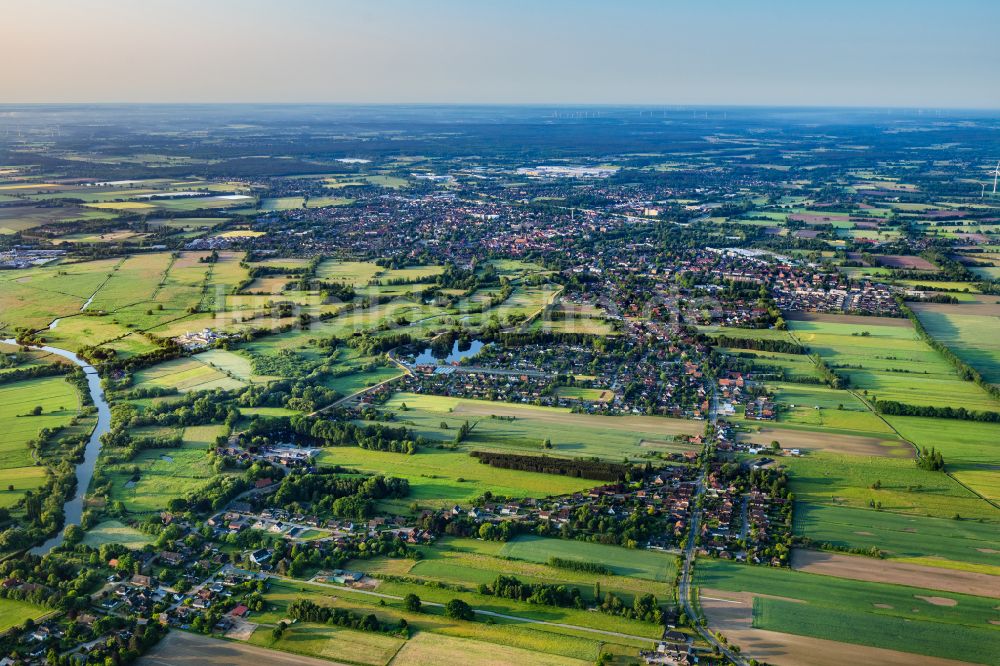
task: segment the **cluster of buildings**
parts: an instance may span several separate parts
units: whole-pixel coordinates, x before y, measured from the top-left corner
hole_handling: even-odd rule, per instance
[[[15,247],[6,251],[0,251],[0,270],[5,269],[25,269],[38,266],[41,266],[56,260],[67,253],[63,250],[35,249]]]
[[[175,337],[174,341],[185,350],[190,351],[205,349],[220,341],[227,339],[231,335],[207,328],[205,328],[200,331],[192,332],[186,332],[185,334]]]
[[[708,475],[703,503],[703,512],[699,538],[700,554],[744,562],[782,567],[786,562],[787,550],[783,550],[790,534],[790,517],[791,502],[785,498],[772,495],[768,490],[748,484],[749,475],[743,474],[742,482],[735,482],[716,471]],[[746,465],[741,471],[746,472],[752,468]]]

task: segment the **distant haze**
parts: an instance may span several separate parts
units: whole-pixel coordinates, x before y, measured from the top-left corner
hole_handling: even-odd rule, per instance
[[[995,0],[549,0],[123,0],[0,0],[0,102],[289,102],[629,104],[709,104],[1000,108],[1000,3]]]

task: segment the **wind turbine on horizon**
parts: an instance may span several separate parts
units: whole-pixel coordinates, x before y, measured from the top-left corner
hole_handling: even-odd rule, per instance
[[[994,173],[993,195],[996,195],[997,190],[998,178],[1000,178],[1000,161],[998,161]]]

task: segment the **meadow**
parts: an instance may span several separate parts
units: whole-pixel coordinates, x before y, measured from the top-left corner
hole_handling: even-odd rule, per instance
[[[478,641],[432,633],[420,633],[405,643],[393,663],[398,665],[429,666],[484,666],[492,664],[520,664],[543,663],[553,666],[583,666],[591,661],[549,654],[543,657],[537,652],[513,646],[504,646]]]
[[[887,557],[919,564],[1000,574],[1000,567],[997,563],[996,544],[998,529],[996,522],[983,522],[911,515],[844,506],[822,505],[801,501],[795,507],[794,528],[796,535],[805,535],[816,541],[841,547],[864,548],[878,547]]]
[[[152,537],[136,529],[114,520],[108,520],[100,523],[87,530],[82,543],[93,548],[98,548],[102,545],[108,543],[122,544],[132,549],[138,549],[154,541]]]
[[[275,640],[269,628],[258,628],[251,636],[248,642],[254,645],[309,656],[320,657],[362,666],[383,666],[389,663],[405,643],[403,639],[369,632],[357,631],[341,627],[309,623],[296,623],[292,629],[288,631],[279,639]]]
[[[181,497],[210,483],[216,472],[207,463],[206,457],[209,445],[213,445],[217,436],[226,432],[223,426],[208,425],[187,427],[183,431],[184,444],[179,448],[143,450],[127,463],[106,468],[106,473],[112,482],[109,500],[122,500],[129,511],[141,513],[162,510],[166,507],[170,499]],[[133,478],[133,468],[139,469],[138,481]]]
[[[928,334],[951,349],[957,356],[981,373],[986,381],[993,383],[1000,383],[1000,342],[996,335],[1000,306],[981,306],[922,304],[915,304],[914,309]],[[985,307],[993,309],[993,314],[977,313]],[[962,314],[965,307],[971,308],[970,314]]]
[[[608,567],[618,576],[628,576],[660,582],[672,581],[676,573],[676,556],[663,552],[643,550],[634,550],[616,546],[570,540],[531,536],[519,536],[506,544],[499,552],[499,556],[539,563],[547,563],[551,557],[599,563]]]
[[[995,599],[928,590],[924,588],[849,580],[782,569],[748,566],[716,560],[698,560],[694,582],[702,588],[756,594],[753,604],[753,624],[756,628],[989,664],[996,655],[991,646],[995,645],[1000,632],[989,620],[995,619]]]
[[[994,508],[941,472],[922,470],[910,459],[840,455],[828,452],[814,452],[807,456],[782,458],[782,463],[788,469],[792,491],[798,501],[861,508],[869,507],[869,502],[879,502],[884,511],[951,518],[956,514],[969,518],[998,519],[998,513]]]
[[[400,618],[405,618],[417,637],[424,635],[457,638],[476,642],[469,646],[471,658],[476,655],[491,654],[494,649],[500,654],[511,648],[517,648],[517,654],[533,663],[575,664],[575,659],[595,662],[602,649],[613,653],[635,655],[638,647],[649,647],[651,642],[601,636],[588,632],[549,625],[530,624],[522,621],[494,618],[492,623],[453,620],[444,616],[441,608],[425,606],[421,613],[405,611],[401,601],[386,599],[381,600],[343,588],[332,589],[298,582],[272,580],[265,596],[267,611],[255,615],[254,621],[267,624],[276,623],[287,616],[285,609],[295,599],[305,597],[324,605],[343,608],[365,614],[374,613],[383,621],[397,623]],[[431,588],[413,586],[423,600]],[[492,664],[496,661],[464,662],[472,666]],[[400,665],[410,662],[396,660]],[[449,599],[457,595],[451,591]]]
[[[983,496],[996,500],[1000,499],[1000,470],[996,465],[998,445],[1000,438],[1000,424],[957,420],[946,420],[923,417],[890,416],[886,419],[903,437],[921,446],[934,446],[944,454],[947,472]]]
[[[193,357],[185,357],[164,362],[141,370],[135,373],[133,380],[134,386],[147,387],[173,388],[182,393],[218,389],[228,390],[243,387],[243,382],[213,367],[211,356],[203,361]]]
[[[413,582],[382,580],[378,587],[379,592],[402,597],[410,593],[416,594],[425,602],[443,604],[456,597],[461,598],[477,610],[507,615],[528,620],[535,620],[603,631],[610,631],[644,639],[653,640],[662,635],[662,626],[651,623],[581,609],[534,604],[481,594],[471,588],[461,591]]]
[[[28,620],[37,620],[53,612],[49,609],[23,601],[12,599],[0,598],[0,633],[5,632],[11,628],[22,625]]]
[[[394,414],[393,423],[407,425],[426,438],[443,441],[453,441],[455,430],[467,421],[474,427],[462,446],[471,449],[483,449],[543,453],[542,444],[547,438],[554,448],[543,450],[553,455],[592,456],[619,460],[623,457],[638,459],[649,451],[641,446],[642,441],[672,440],[676,437],[699,434],[704,427],[699,421],[643,416],[602,416],[571,413],[569,409],[403,393],[395,393],[381,409]],[[450,427],[446,430],[441,428],[442,421]]]
[[[594,486],[594,481],[537,473],[493,468],[479,463],[464,450],[446,450],[426,447],[413,455],[367,450],[356,447],[325,448],[319,455],[319,464],[338,465],[363,471],[408,479],[411,485],[410,494],[406,500],[397,500],[393,505],[401,509],[414,500],[421,506],[445,507],[456,504],[466,504],[488,490],[495,494],[516,497],[539,497],[576,492]]]
[[[939,354],[918,338],[912,327],[880,324],[878,318],[869,318],[869,322],[835,323],[827,321],[791,321],[787,323],[795,339],[818,354],[841,374],[849,378],[851,387],[871,397],[917,405],[941,405],[943,396],[948,396],[947,404],[954,407],[963,406],[970,409],[990,410],[996,407],[995,401],[973,383],[960,379],[950,364]]]
[[[818,429],[857,432],[891,437],[895,435],[891,428],[868,408],[860,399],[848,392],[841,390],[835,390],[821,385],[785,383],[768,384],[769,390],[773,391],[776,400],[783,404],[783,408],[778,422],[814,427]]]
[[[46,468],[35,464],[27,441],[35,439],[42,428],[58,429],[69,425],[81,408],[81,401],[77,389],[63,377],[55,376],[28,380],[0,385],[0,432],[4,433],[0,440],[0,508],[9,507],[18,501],[27,490],[34,490],[46,482]],[[37,406],[42,408],[41,414],[36,416],[31,413]]]
[[[552,556],[583,561],[597,561],[605,565],[605,560],[590,560],[585,558],[610,555],[616,560],[627,561],[625,565],[611,574],[596,574],[555,567],[548,564],[548,556],[541,558],[551,547],[546,543],[538,543],[535,554],[529,552],[530,558],[510,554],[508,544],[461,538],[446,537],[439,540],[432,547],[420,548],[424,558],[417,562],[387,559],[353,561],[348,566],[368,572],[378,572],[453,583],[473,588],[482,583],[490,584],[500,571],[526,582],[560,584],[579,588],[584,598],[591,598],[596,584],[603,591],[613,591],[630,604],[635,595],[651,593],[662,599],[672,596],[673,569],[664,581],[654,580],[661,575],[662,562],[645,557],[646,551],[629,551],[624,555],[621,548],[583,542],[565,542],[564,548],[559,544],[551,544]],[[664,553],[656,554],[673,565],[676,556]],[[530,548],[531,544],[524,544],[521,549]]]

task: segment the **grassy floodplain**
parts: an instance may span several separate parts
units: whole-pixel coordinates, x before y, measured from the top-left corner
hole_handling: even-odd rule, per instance
[[[19,500],[27,490],[33,490],[45,484],[46,474],[44,467],[36,465],[27,441],[34,439],[42,428],[55,429],[65,427],[78,415],[81,405],[80,397],[76,388],[62,377],[56,376],[28,380],[0,385],[0,431],[3,435],[0,439],[0,507],[9,507]],[[35,407],[41,407],[41,414],[37,416],[31,414]]]
[[[127,463],[110,467],[106,472],[112,483],[109,500],[121,500],[129,511],[141,513],[162,510],[172,498],[182,497],[210,482],[216,474],[207,463],[206,457],[209,446],[214,444],[216,437],[225,432],[224,426],[208,425],[185,427],[182,432],[184,443],[180,448],[154,449],[143,450]],[[139,472],[137,480],[133,471],[136,467]]]

